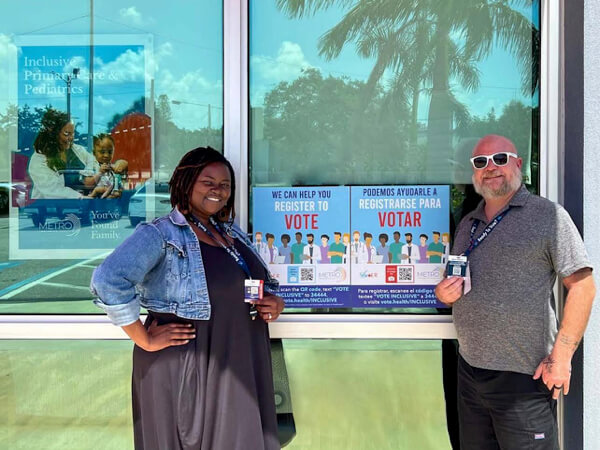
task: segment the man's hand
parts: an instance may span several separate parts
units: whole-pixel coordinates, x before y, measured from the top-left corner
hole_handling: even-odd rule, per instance
[[[584,268],[563,279],[563,284],[568,290],[562,319],[552,352],[539,365],[533,377],[535,379],[541,378],[551,392],[554,399],[559,398],[561,388],[566,396],[569,391],[571,372],[571,359],[581,340],[589,318],[596,291],[591,269]]]
[[[443,303],[447,305],[451,305],[457,301],[462,295],[463,291],[463,282],[464,282],[462,277],[451,277],[449,278],[445,278],[436,286],[435,290],[435,294],[438,299]]]
[[[533,376],[533,378],[537,380],[541,377],[543,382],[552,393],[553,399],[558,399],[561,389],[565,395],[568,394],[570,388],[571,368],[571,358],[562,356],[563,357],[558,357],[551,353],[539,364]]]

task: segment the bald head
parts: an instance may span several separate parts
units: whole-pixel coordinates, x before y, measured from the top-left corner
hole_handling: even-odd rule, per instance
[[[478,141],[473,150],[472,156],[483,155],[483,154],[488,155],[499,152],[510,152],[518,154],[516,147],[507,137],[491,134],[485,136]]]

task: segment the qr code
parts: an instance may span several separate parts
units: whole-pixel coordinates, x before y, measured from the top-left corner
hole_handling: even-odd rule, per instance
[[[454,265],[453,267],[452,265],[452,275],[458,276],[462,276],[462,266],[458,265]]]
[[[300,270],[300,282],[314,282],[315,280],[315,267],[301,267]]]
[[[400,282],[412,282],[414,279],[414,268],[415,267],[411,266],[403,267],[398,267],[397,277],[397,281]]]

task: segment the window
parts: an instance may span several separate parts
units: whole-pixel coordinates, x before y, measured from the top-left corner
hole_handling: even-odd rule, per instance
[[[524,160],[523,179],[532,191],[538,192],[539,67],[540,59],[539,2],[508,2],[501,7],[490,1],[456,2],[413,2],[380,0],[376,8],[371,1],[356,0],[345,2],[250,2],[249,12],[250,180],[252,201],[259,216],[264,213],[263,188],[283,190],[306,186],[335,191],[346,185],[354,202],[352,191],[357,186],[449,186],[449,222],[444,229],[384,221],[369,231],[375,246],[383,233],[391,243],[393,232],[412,233],[415,243],[425,234],[431,246],[433,230],[452,235],[455,224],[479,202],[471,184],[471,169],[468,159],[477,140],[488,134],[502,134],[513,141]],[[293,244],[295,232],[313,232],[317,244],[324,234],[332,242],[333,232],[364,234],[352,209],[348,225],[314,232],[306,221],[287,228]],[[280,280],[298,279],[295,270],[282,273]],[[412,275],[405,270],[394,274],[398,281]],[[252,231],[268,232],[261,223]],[[278,244],[283,233],[271,232]],[[382,263],[378,274],[385,275]]]
[[[218,2],[167,5],[161,2],[71,2],[59,6],[40,1],[2,5],[0,13],[0,156],[5,163],[0,164],[0,295],[3,313],[100,313],[90,302],[91,295],[87,288],[93,267],[112,249],[125,239],[141,220],[149,220],[170,210],[166,184],[175,165],[188,149],[209,145],[222,151],[223,133],[223,72],[222,5]]]

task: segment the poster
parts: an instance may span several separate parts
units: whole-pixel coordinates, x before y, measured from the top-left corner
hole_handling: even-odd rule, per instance
[[[445,307],[435,297],[433,292],[436,284],[441,280],[451,245],[449,230],[449,185],[429,185],[425,186],[367,186],[335,187],[253,188],[253,240],[255,247],[281,285],[281,294],[288,307],[361,307]]]
[[[351,267],[351,291],[354,307],[446,307],[435,298],[433,290],[442,278],[448,255],[451,247],[449,229],[449,185],[425,185],[421,186],[355,186],[351,188],[351,222],[354,233],[351,245],[357,248]]]
[[[295,188],[253,188],[254,213],[253,218],[253,239],[254,245],[259,254],[269,265],[272,275],[280,282],[281,294],[284,298],[288,307],[345,307],[350,301],[350,263],[343,240],[349,240],[350,220],[349,207],[349,195],[350,191],[348,187],[297,187]]]
[[[17,132],[10,142],[11,181],[20,193],[18,200],[14,199],[10,209],[10,259],[60,258],[71,259],[96,256],[117,246],[134,230],[128,217],[131,196],[152,176],[152,102],[150,90],[152,41],[150,36],[122,35],[97,35],[92,49],[89,44],[89,36],[46,36],[21,36],[16,38],[17,50],[12,72],[17,74],[11,93],[11,102],[17,105]]]

